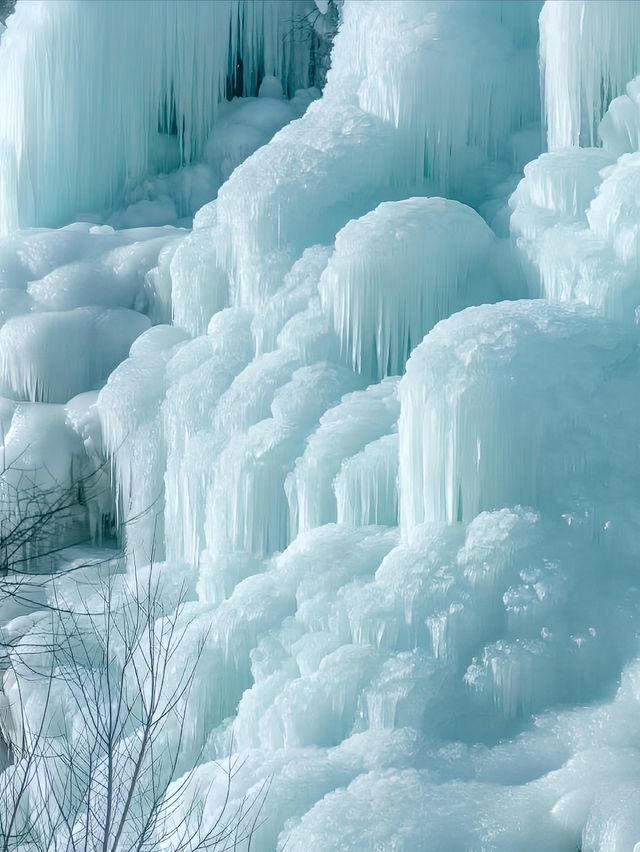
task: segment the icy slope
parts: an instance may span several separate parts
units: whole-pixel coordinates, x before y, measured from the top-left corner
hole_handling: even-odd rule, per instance
[[[148,848],[176,852],[185,829],[204,838],[226,804],[235,814],[269,787],[251,850],[402,850],[406,852],[634,852],[640,840],[639,522],[638,168],[640,125],[635,45],[640,41],[640,17],[635,3],[522,0],[345,0],[324,92],[297,92],[320,60],[316,41],[283,41],[295,11],[318,36],[337,7],[324,2],[108,3],[65,1],[21,5],[1,44],[0,67],[7,69],[0,139],[2,227],[63,220],[87,205],[110,223],[15,231],[0,240],[0,374],[5,453],[64,483],[83,465],[106,474],[108,500],[77,502],[72,521],[89,533],[106,517],[120,522],[126,559],[113,573],[117,601],[130,601],[142,570],[162,580],[166,625],[181,588],[187,598],[175,627],[182,640],[165,678],[172,691],[195,660],[194,683],[163,730],[163,751],[173,755],[169,829],[155,835]],[[14,605],[2,610],[15,668],[4,677],[3,729],[10,738],[37,727],[53,656],[40,613],[17,618]],[[50,720],[64,743],[82,735],[90,709],[60,677]],[[49,601],[61,594],[79,613],[91,598],[91,568],[48,584]],[[224,103],[232,59],[242,53],[244,99]],[[157,131],[175,121],[173,162],[150,154]],[[20,666],[20,649],[38,648],[36,673]],[[65,113],[52,104],[62,87],[76,95]],[[80,680],[97,675],[90,658],[76,661]],[[239,759],[230,790],[221,771],[230,757]],[[37,826],[45,849],[54,849],[45,820]],[[42,794],[36,783],[28,791],[34,811]],[[53,56],[34,64],[44,40]],[[189,219],[196,201],[218,194]],[[68,826],[54,838],[65,849]]]

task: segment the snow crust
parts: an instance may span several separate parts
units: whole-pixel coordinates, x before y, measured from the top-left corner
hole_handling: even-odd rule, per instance
[[[67,679],[56,678],[52,705],[45,700],[55,622],[43,616],[43,605],[62,597],[76,614],[95,604],[95,583],[106,575],[114,587],[116,608],[130,600],[139,574],[159,579],[167,616],[185,593],[176,628],[182,640],[166,676],[170,690],[197,660],[180,731],[172,718],[163,730],[163,745],[178,752],[168,794],[173,829],[153,839],[153,849],[176,852],[180,828],[202,813],[201,833],[269,788],[251,850],[428,850],[436,852],[620,852],[640,844],[639,483],[640,128],[638,4],[595,0],[417,0],[131,1],[20,0],[0,46],[0,417],[4,471],[0,477],[2,521],[18,518],[34,488],[50,503],[71,487],[69,513],[42,548],[118,535],[123,558],[62,572],[24,602],[0,599],[0,627],[15,666],[3,674],[0,726],[7,740],[34,735],[43,713],[61,741],[81,734],[87,712]],[[340,22],[322,96],[311,74],[333,14]],[[88,471],[100,487],[76,495],[75,482]],[[289,41],[292,19],[313,36]],[[37,666],[28,672],[19,656],[36,648]],[[230,789],[220,768],[237,758]],[[35,544],[25,554],[27,564],[41,568]],[[96,629],[89,641],[104,653],[104,639]],[[28,803],[35,809],[43,792],[34,785]],[[90,660],[81,660],[81,674],[95,676]]]

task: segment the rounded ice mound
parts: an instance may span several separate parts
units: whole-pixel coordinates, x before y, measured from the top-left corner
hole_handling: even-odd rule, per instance
[[[605,149],[617,156],[640,149],[640,77],[636,77],[627,84],[625,93],[613,99],[598,128],[598,132]]]
[[[266,75],[263,79],[258,92],[258,96],[261,98],[282,99],[283,95],[282,86],[280,80],[272,75]]]
[[[409,852],[424,850],[431,852],[460,852],[480,849],[495,852],[531,852],[576,849],[567,844],[566,836],[557,825],[552,824],[546,812],[549,796],[531,784],[509,790],[491,783],[466,782],[457,779],[444,783],[436,774],[424,769],[406,769],[401,772],[375,771],[360,775],[345,789],[338,789],[323,798],[286,832],[280,835],[277,851],[303,852],[308,849],[324,852],[337,849],[347,852],[387,849]]]
[[[640,238],[638,224],[640,205],[638,194],[640,187],[640,152],[622,155],[618,161],[605,172],[599,189],[586,214],[592,232],[609,247],[620,264],[630,266],[636,275],[640,258]]]
[[[424,173],[432,178],[438,190],[464,187],[465,194],[473,191],[487,159],[493,159],[511,133],[535,118],[538,110],[538,90],[535,63],[535,21],[539,7],[537,3],[482,4],[463,2],[427,5],[414,2],[400,3],[392,25],[383,4],[374,2],[347,4],[341,31],[350,37],[350,63],[364,76],[357,93],[360,107],[397,127],[399,134],[394,170],[412,174],[419,181]],[[447,80],[456,97],[444,97],[440,80]],[[516,7],[516,13],[505,11],[504,6]]]
[[[127,355],[132,342],[151,325],[148,318],[134,311],[120,308],[108,309],[83,307],[61,312],[30,313],[10,318],[0,330],[0,393],[14,399],[46,402],[65,403],[72,397],[84,391],[94,389],[106,381],[109,374]]]
[[[398,441],[397,432],[382,437],[367,444],[362,451],[344,461],[333,483],[337,505],[337,522],[356,526],[376,524],[397,526],[397,495]]]
[[[206,155],[208,161],[216,171],[220,184],[226,180],[237,166],[260,147],[268,142],[276,132],[294,119],[299,117],[299,112],[287,101],[283,100],[281,82],[273,77],[266,78],[262,82],[258,98],[247,98],[237,99],[225,106],[224,111],[217,122],[207,143]]]
[[[438,324],[413,352],[400,385],[399,466],[401,524],[405,533],[421,521],[440,520],[448,522],[473,519],[480,511],[520,503],[590,516],[599,530],[607,523],[614,489],[621,507],[625,498],[637,505],[630,479],[640,471],[634,436],[639,413],[634,374],[639,357],[635,340],[621,328],[598,317],[585,308],[537,301],[521,301],[467,309]]]
[[[585,224],[585,212],[593,198],[602,179],[599,173],[613,162],[612,158],[607,152],[597,148],[567,148],[543,154],[525,166],[524,175],[510,201],[514,214],[512,221],[512,231],[518,236],[532,239],[540,229],[564,221],[578,221]]]
[[[289,543],[288,530],[289,513],[284,487],[285,478],[304,449],[307,436],[327,408],[336,404],[345,391],[355,390],[359,383],[356,376],[343,368],[324,363],[299,368],[291,353],[276,350],[256,359],[240,373],[227,392],[223,394],[213,416],[214,432],[218,440],[227,438],[228,442],[215,466],[214,484],[209,496],[205,529],[208,553],[217,555],[224,552],[245,551],[264,555],[283,548]],[[270,401],[270,416],[264,410]]]
[[[128,357],[116,366],[96,399],[96,410],[101,428],[104,451],[112,466],[115,483],[116,508],[120,519],[127,522],[127,546],[132,547],[135,543],[142,547],[150,547],[145,553],[159,553],[163,537],[162,514],[156,507],[163,507],[165,450],[160,441],[160,407],[166,391],[166,365],[176,351],[188,338],[188,334],[178,327],[158,325],[148,329],[132,345]],[[158,550],[151,550],[157,544]]]
[[[496,300],[498,294],[488,267],[495,238],[483,219],[466,205],[443,198],[412,198],[404,201],[383,203],[360,219],[350,221],[337,235],[334,253],[321,277],[319,286],[323,307],[331,316],[334,329],[340,340],[342,355],[352,368],[374,380],[401,373],[411,350],[438,321],[467,306]]]
[[[277,290],[293,262],[312,244],[328,244],[348,221],[371,210],[378,202],[436,191],[476,204],[484,200],[488,184],[509,165],[499,161],[509,148],[509,138],[536,117],[539,109],[538,70],[535,51],[537,2],[499,4],[467,2],[426,4],[408,0],[391,4],[371,0],[344,4],[341,23],[332,52],[332,67],[321,99],[311,104],[302,118],[287,125],[263,148],[238,167],[217,197],[220,224],[228,228],[228,261],[237,290],[237,304],[256,307]],[[441,81],[446,78],[456,91],[456,98],[443,97]]]
[[[170,263],[172,319],[174,324],[183,328],[195,335],[205,334],[208,323],[215,314],[229,305],[229,280],[219,258],[222,253],[222,238],[214,226],[217,220],[215,201],[201,209],[201,216],[207,215],[214,224],[210,224],[196,228],[179,243]]]
[[[94,236],[96,258],[91,260],[80,259],[59,266],[39,279],[29,283],[27,291],[39,308],[45,310],[64,310],[87,305],[133,308],[144,305],[145,276],[158,264],[159,255],[164,246],[181,233],[173,229],[139,229],[133,229],[121,235]],[[105,245],[102,253],[98,254],[101,242]],[[162,234],[156,236],[158,230]]]
[[[321,417],[318,426],[308,439],[303,455],[297,459],[295,467],[287,477],[285,485],[289,506],[292,538],[299,533],[327,523],[335,522],[337,518],[337,506],[334,482],[343,462],[363,450],[371,442],[394,430],[398,415],[397,392],[397,379],[389,378],[364,390],[346,394],[338,405],[328,409]],[[391,495],[386,495],[385,503],[393,502]],[[363,514],[369,514],[368,508],[362,507]],[[368,496],[372,498],[375,494],[368,490]]]
[[[525,175],[509,202],[513,210],[510,224],[512,236],[523,259],[530,294],[562,302],[579,301],[589,305],[605,316],[629,324],[635,324],[640,302],[640,287],[637,274],[640,251],[637,224],[638,205],[637,198],[640,181],[640,153],[623,154],[616,163],[609,153],[600,149],[569,148],[544,154],[525,167]]]
[[[64,406],[27,403],[14,404],[2,399],[4,418],[0,447],[2,461],[0,473],[0,520],[3,530],[14,530],[5,545],[18,566],[38,556],[87,539],[90,534],[90,514],[102,497],[100,477],[90,463],[80,436],[70,423]],[[37,518],[37,522],[30,522],[21,535],[20,518]],[[2,605],[11,596],[5,590]]]

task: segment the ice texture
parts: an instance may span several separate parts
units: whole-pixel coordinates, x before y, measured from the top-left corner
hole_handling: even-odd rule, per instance
[[[567,146],[592,145],[596,142],[598,125],[612,99],[624,93],[628,82],[640,71],[640,57],[637,50],[636,34],[640,19],[640,10],[634,0],[615,0],[613,12],[607,0],[551,0],[545,3],[540,16],[540,53],[549,150]]]
[[[229,84],[243,95],[255,94],[259,73],[276,75],[291,92],[309,85],[309,38],[293,39],[290,25],[310,12],[311,0],[222,0],[218,2],[170,0],[98,0],[87,5],[72,0],[21,2],[4,35],[0,74],[5,92],[0,142],[3,191],[0,206],[0,233],[19,226],[56,224],[78,212],[110,210],[123,193],[126,183],[180,162],[190,162],[201,155]],[[70,98],[64,98],[68,80],[75,74],[82,83]]]
[[[21,522],[36,492],[42,507],[69,498],[64,517],[41,541],[21,543],[20,564],[48,574],[21,576],[14,595],[0,595],[0,732],[7,743],[34,737],[42,720],[61,748],[83,737],[96,706],[78,694],[77,684],[100,677],[106,659],[138,698],[146,686],[125,675],[126,651],[86,615],[99,609],[99,584],[108,582],[116,625],[142,583],[158,583],[161,608],[154,635],[173,617],[179,642],[163,680],[171,695],[193,665],[194,681],[162,725],[160,769],[172,753],[164,830],[149,838],[149,851],[178,852],[186,828],[201,840],[225,812],[238,815],[265,796],[252,836],[233,843],[240,851],[633,852],[640,848],[639,492],[640,142],[640,6],[631,0],[163,0],[21,0],[0,42],[0,522]],[[84,628],[85,657],[59,659],[50,639],[65,624]],[[56,792],[33,782],[21,815],[56,812]],[[42,818],[32,852],[74,845]],[[125,781],[130,730],[95,762],[115,761]],[[100,773],[88,783],[100,819],[105,806]],[[136,816],[131,814],[116,852],[132,847]],[[62,569],[41,554],[70,544]],[[25,766],[18,760],[2,777],[18,786]],[[152,791],[140,787],[138,804],[144,809]]]
[[[471,304],[495,301],[499,294],[491,264],[494,237],[487,225],[472,209],[459,203],[437,198],[417,198],[378,205],[375,211],[347,224],[337,235],[334,251],[320,279],[319,290],[323,308],[330,316],[345,359],[354,370],[374,380],[402,373],[407,358],[416,343],[441,319]]]
[[[594,497],[590,490],[604,488],[611,479],[620,490],[637,457],[633,451],[623,456],[621,471],[604,473],[605,469],[619,461],[615,449],[637,415],[630,388],[624,393],[615,387],[633,374],[629,361],[635,358],[633,338],[579,306],[556,305],[541,301],[502,302],[496,307],[469,308],[440,323],[413,352],[398,390],[401,406],[399,429],[401,520],[406,531],[425,521],[453,522],[473,519],[480,511],[515,504],[550,507],[560,498],[560,509],[568,510],[575,497],[586,510]],[[612,422],[605,399],[615,393],[617,416]],[[541,410],[537,401],[543,393],[550,406]],[[592,411],[592,398],[600,399],[602,407]]]

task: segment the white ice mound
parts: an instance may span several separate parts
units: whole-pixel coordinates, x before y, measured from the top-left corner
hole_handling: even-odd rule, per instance
[[[334,480],[340,469],[343,461],[365,449],[366,445],[392,431],[398,418],[397,379],[390,378],[363,391],[357,391],[346,395],[338,405],[327,410],[320,419],[320,423],[308,440],[304,453],[297,461],[294,469],[288,476],[285,484],[289,505],[291,534],[293,538],[299,533],[336,520],[337,508]],[[392,495],[387,495],[387,502],[393,500]],[[395,482],[392,478],[391,484],[395,490]],[[375,490],[369,496],[374,498]]]
[[[340,341],[342,358],[357,372],[373,380],[400,374],[412,349],[438,321],[469,305],[495,301],[499,293],[491,267],[492,252],[495,248],[495,238],[483,219],[470,208],[458,202],[440,198],[414,198],[403,201],[383,203],[370,213],[347,224],[337,235],[334,252],[320,279],[319,289],[323,308],[331,318],[333,328]]]
[[[550,809],[563,795],[586,786],[595,792],[602,782],[569,763],[556,772],[566,756],[602,743],[620,748],[634,736],[625,725],[613,743],[609,707],[598,708],[589,734],[575,721],[541,718],[535,731],[495,744],[508,731],[514,732],[530,714],[564,702],[590,700],[611,685],[634,645],[624,623],[639,604],[635,588],[620,602],[634,572],[634,561],[596,546],[579,525],[550,520],[529,509],[517,507],[479,515],[468,525],[426,524],[415,530],[411,542],[396,543],[395,531],[326,525],[303,534],[259,573],[242,581],[217,609],[203,607],[191,626],[185,656],[204,631],[208,637],[189,716],[221,723],[207,742],[210,762],[226,752],[232,735],[243,768],[234,779],[232,798],[238,802],[271,776],[269,816],[251,844],[263,852],[283,847],[290,830],[301,844],[306,829],[322,851],[341,847],[331,826],[334,819],[343,820],[349,831],[363,819],[374,838],[389,838],[398,827],[435,849],[440,835],[486,840],[487,848],[511,850],[522,820],[536,814],[544,832],[543,850],[560,849],[565,828]],[[432,772],[416,790],[416,800],[405,812],[396,800],[372,816],[361,804],[347,816],[342,811],[343,788],[355,779],[363,794],[374,795],[372,770],[385,768],[389,787],[401,786],[404,770],[423,768],[425,755]],[[215,779],[216,763],[204,762],[194,773],[194,795],[205,797],[207,815],[216,814],[226,790],[202,781]],[[227,698],[235,707],[232,730],[223,719],[228,706],[209,684],[223,670]],[[494,829],[506,840],[499,846],[487,841]],[[628,713],[635,706],[627,680],[625,691]],[[592,818],[599,831],[604,819],[594,807]],[[622,765],[616,770],[611,756],[609,772],[625,777]],[[579,759],[588,767],[596,760],[587,752]],[[591,804],[588,800],[580,825],[584,825]],[[460,817],[451,822],[452,807]]]
[[[115,367],[125,358],[132,343],[150,324],[148,318],[137,312],[121,308],[106,309],[84,307],[60,312],[29,313],[11,318],[0,328],[0,392],[4,395],[19,400],[65,403],[75,395],[101,386]]]
[[[615,98],[611,103],[599,126],[599,135],[605,149],[615,156],[619,156],[625,153],[636,151],[640,149],[640,78],[636,77],[627,84],[625,93]]]
[[[205,144],[229,85],[236,94],[256,94],[259,74],[276,75],[289,91],[308,86],[310,37],[293,38],[295,19],[303,29],[313,5],[311,0],[225,0],[187,3],[180,0],[108,0],[20,3],[3,37],[0,70],[3,89],[3,118],[0,128],[0,232],[32,224],[57,224],[76,212],[109,209],[123,194],[127,181],[137,181],[146,173],[202,157]]]
[[[511,199],[511,233],[521,254],[530,292],[555,301],[582,301],[605,316],[629,324],[636,324],[640,300],[640,281],[638,277],[640,250],[637,222],[639,208],[637,198],[640,181],[640,153],[623,153],[616,162],[608,151],[594,148],[568,148],[544,154],[525,168],[525,175]]]
[[[128,355],[112,373],[97,397],[96,407],[103,437],[103,453],[114,471],[116,508],[119,520],[129,523],[127,544],[132,548],[137,544],[148,560],[153,552],[160,558],[163,551],[164,532],[163,528],[165,449],[160,440],[160,408],[166,389],[166,364],[189,336],[183,330],[175,327],[158,325],[149,329],[134,342]]]
[[[337,402],[343,392],[359,385],[357,378],[342,368],[327,364],[302,367],[287,352],[277,351],[260,357],[244,370],[220,400],[214,415],[214,434],[218,441],[229,440],[216,463],[214,485],[209,497],[205,529],[208,553],[245,552],[263,555],[282,550],[291,541],[289,512],[284,485],[297,457],[304,451],[305,438],[329,406]],[[255,403],[271,400],[270,410],[261,410]],[[252,387],[261,389],[257,400],[252,400]],[[238,412],[249,421],[238,422]]]
[[[398,519],[398,435],[394,433],[380,438],[367,444],[362,451],[344,461],[334,481],[334,488],[337,506],[337,522],[353,526],[364,526],[372,524],[396,526]]]
[[[511,137],[535,119],[539,108],[538,73],[535,51],[538,3],[425,2],[365,0],[344,4],[342,22],[332,51],[332,64],[322,98],[311,105],[303,117],[282,129],[271,142],[239,166],[218,194],[218,221],[226,233],[227,248],[225,262],[233,282],[231,302],[257,308],[281,285],[284,277],[306,247],[333,242],[336,232],[350,220],[363,215],[383,201],[436,192],[470,203],[480,203],[497,174],[505,177],[513,170]],[[449,80],[456,97],[445,96],[441,80]]]
[[[36,566],[35,558],[44,555],[44,562],[62,547],[91,539],[100,540],[108,525],[112,499],[108,475],[89,459],[78,421],[89,417],[90,393],[72,400],[72,407],[56,404],[12,403],[1,399],[3,415],[13,409],[10,418],[3,419],[0,447],[0,523],[5,531],[5,553],[26,571]],[[4,590],[2,603],[12,596]],[[28,607],[29,599],[18,602]]]
[[[385,5],[374,2],[350,4],[346,9],[344,31],[353,41],[349,65],[362,79],[357,98],[362,109],[394,125],[398,131],[398,149],[393,169],[420,181],[425,174],[433,179],[438,192],[452,185],[459,189],[462,177],[474,161],[476,165],[498,158],[509,136],[537,117],[538,80],[533,61],[537,33],[534,21],[540,8],[539,2],[482,4],[467,2],[394,3],[391,17]],[[456,97],[443,97],[443,90],[435,81],[445,79]],[[479,176],[469,174],[466,179],[472,182]],[[437,48],[446,42],[446,52]]]
[[[438,324],[412,354],[399,388],[400,514],[404,533],[423,521],[469,520],[483,510],[518,503],[582,512],[593,518],[596,531],[609,519],[601,514],[600,501],[609,502],[622,492],[632,493],[631,480],[638,472],[638,454],[632,437],[639,412],[632,376],[638,354],[634,336],[581,308],[538,301],[522,301],[467,309]]]

